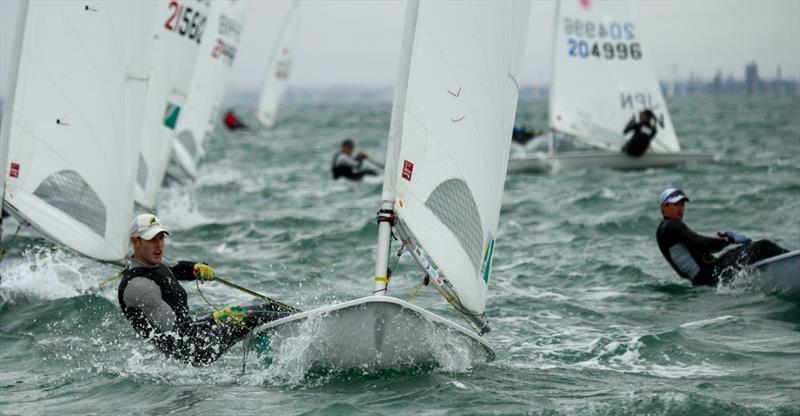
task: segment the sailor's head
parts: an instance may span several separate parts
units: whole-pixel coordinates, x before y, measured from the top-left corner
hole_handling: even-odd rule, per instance
[[[642,110],[639,114],[640,121],[644,123],[648,122],[654,117],[654,113],[650,110],[648,109],[644,109],[646,110]]]
[[[151,266],[157,265],[161,262],[164,248],[164,239],[169,233],[160,221],[158,217],[150,214],[142,214],[135,217],[132,221],[130,227],[130,240],[134,250],[134,258],[143,264]]]
[[[341,152],[349,155],[353,152],[355,145],[352,139],[348,138],[349,139],[344,140],[341,145]]]
[[[659,201],[662,214],[664,218],[675,219],[683,219],[685,202],[689,202],[689,199],[682,190],[673,187],[669,187],[662,192],[659,197]]]

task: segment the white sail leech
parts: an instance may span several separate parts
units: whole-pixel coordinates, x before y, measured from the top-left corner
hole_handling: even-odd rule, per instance
[[[264,77],[264,85],[256,111],[257,118],[264,127],[272,128],[276,121],[278,107],[288,85],[294,62],[294,55],[300,32],[301,8],[301,0],[295,0],[290,6],[270,57]]]
[[[413,38],[403,42],[409,49],[407,83],[403,83],[402,65],[395,100],[382,199],[392,201],[398,218],[446,279],[459,301],[463,314],[481,316],[485,308],[492,251],[497,224],[518,94],[517,79],[524,50],[529,6],[527,2],[477,2],[443,2],[409,3],[409,8],[418,7],[415,21],[405,27],[414,30]]]
[[[229,74],[238,52],[247,11],[247,2],[236,0],[219,0],[211,3],[207,25],[200,47],[195,67],[191,77],[191,82],[188,88],[186,100],[175,128],[176,135],[173,144],[173,154],[177,163],[186,174],[193,178],[197,176],[197,162],[204,154],[204,145],[206,137],[213,129],[212,117],[216,116],[222,101]]]
[[[14,95],[5,111],[3,144],[8,150],[3,171],[5,186],[4,199],[11,213],[32,225],[43,234],[87,256],[104,261],[120,261],[125,257],[127,245],[127,227],[133,208],[134,179],[149,71],[151,45],[149,41],[155,8],[153,3],[130,1],[109,2],[93,7],[70,1],[29,2],[27,9]]]
[[[628,2],[595,0],[588,2],[570,0],[559,2],[556,14],[552,79],[549,106],[549,125],[552,130],[573,136],[588,144],[612,151],[619,151],[625,142],[623,131],[628,122],[643,109],[654,111],[659,131],[651,144],[651,152],[679,152],[680,146],[661,89],[649,58],[654,50],[648,48],[641,37],[642,25],[633,19]]]

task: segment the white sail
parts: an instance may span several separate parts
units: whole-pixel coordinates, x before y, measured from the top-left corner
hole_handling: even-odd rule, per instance
[[[156,5],[152,39],[153,44],[151,77],[148,90],[146,114],[141,136],[140,156],[137,163],[135,198],[137,203],[149,210],[156,210],[157,194],[161,187],[168,163],[176,124],[184,104],[197,57],[201,40],[208,24],[208,7],[205,2],[195,1],[180,2],[169,0],[159,0]]]
[[[13,98],[5,110],[3,144],[8,150],[4,160],[5,206],[12,214],[30,223],[45,235],[85,255],[104,261],[122,260],[126,254],[128,225],[132,214],[135,165],[138,149],[138,138],[143,117],[149,67],[154,3],[133,1],[87,2],[62,1],[30,2],[27,7]]]
[[[256,112],[257,119],[266,127],[271,128],[275,124],[278,106],[288,84],[292,69],[295,49],[299,35],[300,17],[300,0],[295,0],[290,6],[278,37],[273,49],[264,78],[264,85]]]
[[[413,30],[413,37],[404,40],[404,55],[408,60],[408,74],[400,72],[398,91],[392,117],[383,194],[383,200],[393,201],[397,216],[450,284],[465,313],[479,315],[484,312],[492,257],[518,94],[518,76],[524,51],[529,6],[527,2],[460,1],[454,2],[410,2],[406,30]]]
[[[185,105],[177,122],[175,139],[173,143],[173,153],[178,164],[191,178],[197,175],[197,162],[204,153],[203,147],[205,137],[213,128],[212,117],[216,115],[222,100],[229,73],[238,52],[247,10],[247,2],[239,0],[219,0],[211,3],[206,31],[203,35],[197,60],[192,76]]]
[[[655,52],[642,39],[643,24],[632,19],[629,2],[592,0],[565,0],[560,2],[556,20],[554,42],[554,63],[550,94],[549,125],[554,130],[574,136],[588,144],[619,152],[625,141],[623,131],[628,122],[643,109],[649,109],[655,113],[659,129],[649,148],[657,152],[676,152],[681,149],[649,56]]]

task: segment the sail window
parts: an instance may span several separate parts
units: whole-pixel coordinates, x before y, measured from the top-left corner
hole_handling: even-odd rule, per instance
[[[177,139],[186,150],[190,154],[193,159],[197,157],[197,148],[196,143],[192,134],[190,131],[183,131],[177,135]]]
[[[140,153],[138,161],[137,182],[142,188],[146,188],[147,179],[148,175],[148,169],[144,159]]]
[[[106,219],[106,208],[96,193],[80,176],[75,170],[63,170],[54,173],[47,177],[34,191],[34,195],[91,229],[101,236],[105,237]]]
[[[466,183],[460,179],[453,178],[440,183],[429,196],[425,204],[438,218],[440,222],[444,225],[456,236],[464,251],[470,259],[476,271],[480,269],[482,246],[482,227],[477,205]]]

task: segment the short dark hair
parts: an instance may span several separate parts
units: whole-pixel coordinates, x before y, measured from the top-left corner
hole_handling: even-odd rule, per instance
[[[353,140],[349,139],[347,139],[343,141],[341,145],[343,147],[354,147],[354,143]]]

